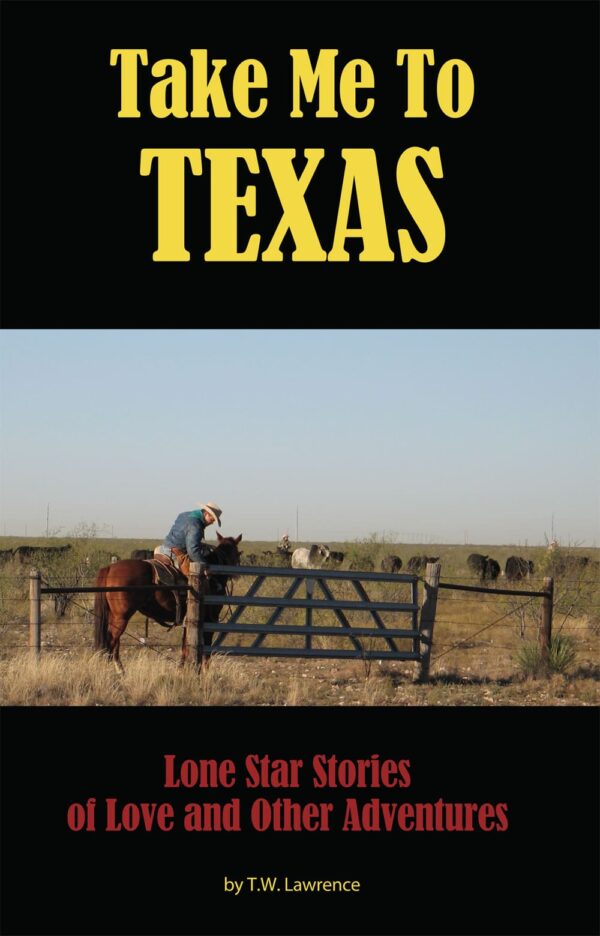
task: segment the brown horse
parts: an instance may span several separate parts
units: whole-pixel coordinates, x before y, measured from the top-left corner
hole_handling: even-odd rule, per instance
[[[161,590],[151,591],[143,587],[153,584],[151,564],[145,560],[122,560],[100,569],[95,583],[101,587],[140,586],[140,591],[114,592],[98,592],[95,597],[95,648],[106,652],[119,671],[123,670],[119,657],[120,639],[134,613],[139,612],[165,626],[170,626],[175,620],[176,607],[173,592]],[[210,565],[240,565],[240,553],[237,547],[242,538],[241,533],[237,538],[223,537],[217,532],[218,543],[204,560]],[[207,594],[226,596],[227,577],[223,575],[208,576]],[[208,622],[216,623],[223,605],[206,605],[205,617]],[[212,642],[213,633],[205,631],[204,636],[206,645]],[[186,650],[184,629],[181,659],[185,658]]]

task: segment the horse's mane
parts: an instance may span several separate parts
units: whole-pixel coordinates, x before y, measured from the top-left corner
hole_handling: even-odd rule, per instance
[[[208,564],[215,565],[219,564],[224,565],[235,565],[239,564],[239,552],[233,538],[226,538],[224,541],[210,546],[211,552],[205,557]]]

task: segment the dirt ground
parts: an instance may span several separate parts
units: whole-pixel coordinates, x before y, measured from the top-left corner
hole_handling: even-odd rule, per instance
[[[437,675],[433,674],[427,684],[415,684],[415,664],[374,662],[370,665],[356,662],[339,662],[298,659],[237,659],[236,665],[243,668],[245,679],[251,688],[247,690],[244,705],[311,705],[458,706],[501,706],[596,705],[600,703],[600,667],[583,667],[571,676],[554,676],[548,679],[524,679],[519,676],[495,679],[468,673],[464,675],[449,670]]]

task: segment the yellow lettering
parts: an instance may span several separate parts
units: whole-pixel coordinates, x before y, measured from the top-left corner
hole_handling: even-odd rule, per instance
[[[158,118],[163,118],[171,115],[178,118],[186,118],[188,114],[186,104],[186,70],[184,65],[176,59],[164,59],[155,63],[152,67],[152,75],[157,77],[168,75],[163,81],[156,82],[150,93],[150,108],[153,115]],[[171,92],[171,105],[167,105],[167,95],[170,88]]]
[[[320,243],[305,201],[303,197],[317,167],[324,155],[324,149],[308,149],[303,152],[307,162],[301,176],[297,178],[292,162],[296,154],[295,149],[262,149],[262,155],[267,163],[284,212],[271,241],[261,257],[262,261],[281,261],[283,257],[280,247],[284,237],[289,229],[294,239],[297,248],[292,254],[293,261],[325,261],[326,255]]]
[[[193,109],[190,117],[208,117],[208,102],[210,98],[214,117],[231,117],[220,77],[220,72],[227,63],[226,60],[210,60],[213,67],[213,73],[208,81],[208,73],[207,50],[192,49],[191,53],[193,64],[192,78],[193,92]]]
[[[142,176],[150,175],[154,157],[157,161],[158,170],[158,248],[153,254],[153,261],[188,261],[191,257],[185,246],[185,162],[189,161],[193,175],[202,175],[201,153],[199,149],[141,149],[140,172]]]
[[[470,110],[474,97],[474,77],[470,66],[464,61],[457,59],[445,61],[440,69],[437,81],[437,98],[441,110],[447,117],[458,118],[463,116]],[[452,87],[452,72],[455,67],[457,72],[457,108],[453,110]]]
[[[397,65],[402,66],[406,57],[408,62],[407,71],[407,109],[404,113],[404,117],[428,117],[424,105],[424,65],[425,59],[429,65],[434,65],[434,53],[432,49],[397,49]]]
[[[368,116],[372,112],[374,105],[374,97],[367,98],[364,108],[359,110],[356,103],[356,88],[374,88],[374,73],[369,63],[360,59],[356,59],[347,63],[342,71],[340,79],[340,101],[347,114],[353,117],[360,118]]]
[[[418,252],[407,230],[399,229],[398,234],[402,262],[408,262],[413,259],[422,262],[430,262],[439,256],[445,244],[445,226],[444,219],[439,208],[427,186],[423,180],[416,165],[417,158],[421,157],[429,168],[434,178],[443,178],[443,173],[439,148],[435,147],[428,150],[418,147],[410,147],[401,154],[397,166],[397,183],[400,194],[408,210],[422,233],[427,245],[425,252]]]
[[[261,61],[250,59],[242,62],[237,68],[234,74],[233,85],[233,96],[236,107],[240,114],[249,118],[257,118],[265,112],[268,103],[266,98],[260,98],[258,106],[255,110],[250,108],[249,99],[249,88],[267,88],[267,73]]]
[[[346,163],[332,249],[328,255],[328,261],[349,261],[349,254],[344,248],[345,240],[349,237],[358,237],[363,239],[363,250],[359,255],[360,261],[394,261],[394,255],[389,245],[375,151],[371,149],[342,149],[342,156]],[[348,227],[348,220],[354,186],[355,187],[361,223],[361,228],[353,229]]]
[[[335,59],[339,50],[329,49],[320,50],[316,66],[313,70],[307,49],[291,49],[290,53],[293,61],[293,106],[290,116],[294,118],[304,117],[301,108],[301,88],[307,101],[312,101],[318,89],[319,108],[316,112],[316,117],[337,118],[337,112],[335,108]]]
[[[112,49],[110,56],[110,65],[115,67],[121,58],[121,107],[118,113],[118,117],[129,118],[139,118],[141,114],[137,106],[137,69],[138,57],[142,65],[148,65],[148,54],[146,49]]]
[[[211,247],[205,255],[205,261],[253,261],[257,259],[260,241],[260,234],[251,235],[245,251],[237,252],[237,216],[238,206],[244,206],[247,216],[254,217],[256,213],[256,186],[248,186],[242,196],[237,193],[237,180],[238,160],[243,159],[251,173],[260,172],[255,149],[207,149],[204,156],[211,161]]]

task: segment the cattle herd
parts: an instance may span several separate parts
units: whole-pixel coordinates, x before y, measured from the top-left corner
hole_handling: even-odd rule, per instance
[[[495,581],[502,574],[510,581],[519,581],[530,576],[534,571],[534,562],[516,556],[512,556],[507,558],[503,572],[498,561],[486,555],[474,553],[467,557],[467,564],[470,570],[476,574],[481,582],[486,581]]]
[[[277,565],[295,569],[313,569],[334,570],[343,566],[350,571],[375,572],[375,562],[369,556],[357,557],[354,551],[351,555],[331,549],[326,543],[291,549],[287,541],[279,544],[275,550],[265,550],[259,554],[249,553],[243,556],[242,564],[247,566],[270,567]],[[0,566],[10,561],[15,562],[25,570],[26,566],[42,569],[53,559],[72,556],[74,568],[78,561],[78,571],[74,573],[76,580],[54,584],[78,584],[87,567],[96,566],[101,559],[103,564],[118,561],[118,556],[107,553],[77,559],[70,544],[58,546],[39,546],[21,545],[0,551]],[[497,560],[488,555],[473,553],[467,557],[468,570],[482,583],[494,583],[501,575],[507,582],[516,583],[529,579],[535,572],[534,562],[514,554],[507,558],[503,569]],[[556,576],[569,576],[576,580],[589,571],[600,572],[598,560],[589,557],[563,553],[551,548],[542,562],[541,574]],[[436,563],[441,558],[419,554],[409,558],[406,563],[406,572],[414,574],[423,574],[428,564]],[[378,560],[377,570],[389,574],[399,573],[403,567],[401,556],[390,554]],[[64,593],[54,595],[56,617],[62,617],[72,596]],[[131,552],[131,559],[145,560],[153,558],[153,549],[136,549]]]
[[[0,550],[0,562],[6,562],[10,560],[15,560],[21,564],[39,559],[44,559],[61,556],[70,551],[72,547],[71,544],[53,547],[38,547],[26,545],[21,545],[13,549],[8,549]]]
[[[276,563],[293,568],[304,569],[333,568],[341,566],[347,556],[344,552],[333,550],[326,544],[314,544],[292,550],[287,542],[272,550],[246,554],[242,560],[245,565],[271,566]],[[512,583],[528,579],[535,571],[534,562],[515,555],[507,557],[503,570],[498,561],[488,555],[473,553],[467,557],[468,568],[482,582],[495,582],[500,575]],[[20,564],[31,564],[68,554],[72,547],[68,544],[60,546],[37,546],[21,545],[11,549],[0,550],[0,565],[12,559]],[[587,568],[598,568],[598,562],[585,556],[559,555],[550,551],[550,563],[545,570],[545,574],[560,575],[578,575]],[[410,557],[406,564],[406,571],[414,574],[424,572],[428,564],[438,562],[439,558],[422,554]],[[378,570],[390,574],[399,573],[403,567],[402,559],[397,555],[387,555],[380,560]],[[359,559],[351,557],[348,562],[348,570],[375,571],[375,564],[371,558],[366,557]],[[152,559],[153,549],[136,549],[131,552],[131,559]],[[119,557],[110,555],[110,561],[114,562]]]
[[[292,568],[331,568],[341,565],[346,557],[344,552],[331,550],[326,544],[313,544],[309,547],[300,547],[294,550],[280,546],[274,551],[266,550],[259,554],[249,553],[244,558],[244,564],[269,567],[275,558]],[[487,555],[472,552],[467,559],[467,564],[471,572],[475,574],[480,582],[494,582],[501,576],[512,582],[518,582],[528,578],[536,572],[533,561],[514,555],[507,558],[503,569],[497,560]],[[551,567],[547,572],[555,575],[579,573],[590,564],[599,565],[595,561],[585,557],[568,555],[563,557],[552,556]],[[406,572],[418,574],[424,572],[427,565],[438,562],[440,558],[421,554],[410,557],[406,564]],[[380,560],[378,571],[389,573],[399,573],[403,567],[402,559],[397,555],[387,555]],[[351,558],[348,563],[348,570],[375,571],[375,564],[371,558],[364,557],[360,559]]]
[[[292,568],[305,569],[333,568],[342,564],[346,558],[346,554],[341,551],[331,550],[327,544],[313,544],[309,547],[300,547],[295,550],[285,549],[280,546],[275,550],[265,550],[259,554],[249,553],[244,556],[244,564],[248,565],[271,566],[275,558]],[[396,555],[389,555],[380,560],[378,571],[389,573],[399,573],[403,567],[402,559]],[[437,562],[440,557],[429,557],[424,555],[410,557],[407,564],[407,571],[417,573],[425,570],[427,564]],[[350,559],[348,565],[350,571],[375,571],[375,563],[368,556],[360,559]]]

